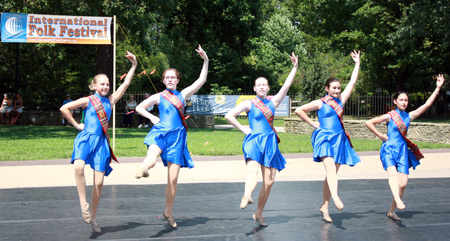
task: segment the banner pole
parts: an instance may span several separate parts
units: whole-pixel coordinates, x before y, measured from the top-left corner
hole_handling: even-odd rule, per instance
[[[115,93],[116,89],[116,15],[114,15],[113,18],[113,93]],[[115,149],[115,137],[116,117],[116,105],[113,105],[113,144],[112,148],[114,152]]]

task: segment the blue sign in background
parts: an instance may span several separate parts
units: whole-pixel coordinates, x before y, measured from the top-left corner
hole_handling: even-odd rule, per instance
[[[28,14],[12,13],[1,13],[1,41],[4,42],[27,42],[27,20]]]
[[[193,95],[190,99],[192,103],[192,106],[187,108],[186,110],[188,114],[207,115],[224,115],[238,104],[238,101],[243,101],[249,99],[250,96],[236,95]],[[283,100],[281,104],[276,108],[275,112],[275,116],[289,116],[289,98],[287,95]],[[250,97],[251,98],[255,97]]]

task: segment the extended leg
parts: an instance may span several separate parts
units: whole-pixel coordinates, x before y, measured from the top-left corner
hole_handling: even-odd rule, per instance
[[[146,158],[145,158],[143,162],[138,168],[136,172],[135,177],[138,179],[142,177],[148,177],[149,175],[148,171],[149,169],[154,167],[156,163],[157,158],[162,152],[160,148],[156,145],[150,145],[148,149]]]
[[[253,160],[249,160],[246,162],[247,168],[247,175],[246,179],[245,184],[244,194],[241,200],[240,208],[243,209],[247,207],[247,205],[253,203],[253,201],[251,197],[253,192],[256,187],[257,183],[257,177],[258,173],[259,163]]]

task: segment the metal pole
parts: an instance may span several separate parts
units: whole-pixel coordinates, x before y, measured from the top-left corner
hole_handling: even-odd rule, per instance
[[[16,43],[16,60],[15,77],[15,93],[18,93],[19,87],[19,43]]]
[[[116,89],[116,17],[114,14],[113,19],[113,93],[115,93]],[[116,105],[113,105],[113,145],[112,149],[115,150],[115,135],[116,117]]]

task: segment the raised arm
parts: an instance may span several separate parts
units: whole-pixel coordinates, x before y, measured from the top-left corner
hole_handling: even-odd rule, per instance
[[[291,56],[289,56],[292,62],[293,66],[293,67],[290,73],[286,79],[285,82],[279,92],[272,98],[272,102],[273,102],[275,108],[277,108],[287,94],[288,91],[294,80],[296,73],[298,69],[298,55],[296,55],[293,51]]]
[[[65,119],[67,119],[76,129],[80,131],[84,129],[84,124],[80,124],[76,122],[70,111],[74,109],[81,108],[86,109],[89,103],[89,99],[88,97],[84,97],[79,99],[75,101],[70,102],[64,105],[60,108],[60,110]]]
[[[318,110],[320,109],[322,105],[322,101],[320,100],[315,100],[307,104],[303,105],[299,107],[295,110],[295,114],[296,114],[304,121],[311,125],[315,129],[320,127],[320,124],[316,122],[313,121],[307,114],[308,112]]]
[[[388,114],[384,114],[384,115],[377,117],[376,117],[365,122],[366,127],[372,132],[379,138],[384,142],[388,140],[388,136],[387,135],[380,132],[375,126],[375,124],[383,123],[384,122],[388,122],[390,119],[390,115]]]
[[[135,69],[136,71],[137,63],[136,56],[131,53],[127,51],[127,53],[125,57],[129,59],[132,64],[132,65],[126,76],[124,83],[117,89],[115,93],[112,94],[109,98],[110,101],[112,105],[113,105],[119,101],[129,86],[134,75]]]
[[[357,80],[359,72],[360,66],[360,51],[353,50],[350,54],[355,64],[350,81],[343,92],[341,94],[339,98],[344,106],[345,104],[349,98],[353,90]]]
[[[182,90],[181,92],[185,99],[188,99],[200,89],[206,81],[208,72],[208,67],[209,61],[208,57],[206,53],[201,47],[200,44],[196,50],[196,51],[204,61],[203,60],[203,64],[201,72],[199,78],[191,85]]]
[[[248,100],[243,102],[242,102],[231,110],[225,115],[225,119],[232,125],[236,128],[238,129],[246,135],[250,133],[252,131],[248,128],[246,128],[241,124],[237,121],[236,116],[243,112],[247,112],[250,110],[251,106],[251,102]]]
[[[444,81],[444,78],[442,74],[441,74],[437,76],[436,87],[436,88],[432,94],[428,99],[425,104],[421,106],[415,110],[410,112],[409,114],[411,119],[411,121],[417,118],[421,115],[432,105],[436,98],[439,93],[440,90],[443,85]]]
[[[137,112],[142,116],[150,120],[154,125],[160,122],[160,118],[152,114],[148,111],[147,110],[150,106],[157,105],[159,104],[160,96],[160,94],[154,94],[140,103],[140,104],[136,106],[136,112]]]

